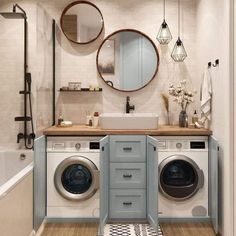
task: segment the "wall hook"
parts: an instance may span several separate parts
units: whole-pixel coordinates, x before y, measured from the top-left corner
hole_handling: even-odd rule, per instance
[[[213,67],[217,67],[219,64],[219,59],[216,59],[214,64],[212,64]]]
[[[212,64],[211,62],[208,62],[208,68],[210,68]]]

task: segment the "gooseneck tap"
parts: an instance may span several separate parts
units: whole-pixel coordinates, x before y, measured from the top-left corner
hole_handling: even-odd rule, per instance
[[[130,113],[130,110],[135,110],[135,106],[134,105],[130,105],[129,101],[130,103],[130,98],[128,95],[126,98],[126,113]]]

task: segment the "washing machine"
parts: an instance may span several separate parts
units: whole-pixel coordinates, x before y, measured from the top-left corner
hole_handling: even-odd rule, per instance
[[[47,218],[95,218],[99,217],[99,159],[100,154],[99,150],[99,142],[102,137],[48,137],[47,140]]]
[[[159,141],[158,148],[159,152],[158,159],[159,183],[159,218],[194,218],[198,217],[203,218],[208,217],[208,137],[204,136],[162,136],[160,137],[156,137]]]

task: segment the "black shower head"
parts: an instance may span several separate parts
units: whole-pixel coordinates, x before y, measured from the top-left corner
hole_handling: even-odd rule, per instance
[[[13,12],[0,12],[0,15],[4,17],[4,18],[11,19],[25,19],[25,15],[23,13]]]
[[[4,18],[11,19],[24,19],[26,20],[27,18],[26,13],[23,8],[21,8],[18,4],[14,4],[13,7],[13,12],[0,12],[0,15],[4,17]],[[16,12],[16,8],[17,8],[22,12]]]

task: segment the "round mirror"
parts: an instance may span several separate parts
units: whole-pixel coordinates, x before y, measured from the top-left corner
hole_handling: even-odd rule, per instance
[[[93,4],[89,2],[85,1],[77,1],[68,5],[64,10],[61,16],[61,28],[66,37],[71,41],[75,43],[82,44],[86,44],[91,42],[97,39],[102,32],[104,25],[103,17],[100,10]]]
[[[135,30],[129,29],[117,31],[105,38],[98,51],[97,56],[97,66],[98,72],[103,80],[110,86],[115,89],[121,91],[135,91],[140,89],[146,86],[155,76],[157,74],[159,62],[159,55],[156,47],[152,40],[147,36],[141,32]]]

